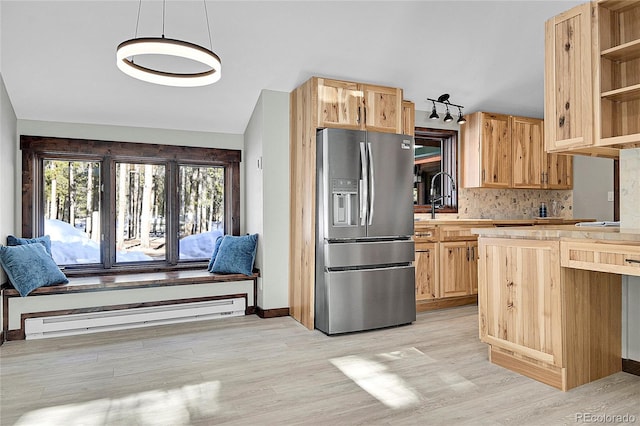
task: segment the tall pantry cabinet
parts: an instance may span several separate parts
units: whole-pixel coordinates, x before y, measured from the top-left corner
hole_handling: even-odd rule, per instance
[[[316,129],[321,128],[344,128],[403,134],[413,124],[414,105],[410,102],[403,103],[403,89],[361,83],[313,77],[290,93],[290,191],[291,195],[290,216],[289,299],[290,315],[309,329],[314,329],[315,241],[316,189]],[[403,115],[411,113],[411,118]]]

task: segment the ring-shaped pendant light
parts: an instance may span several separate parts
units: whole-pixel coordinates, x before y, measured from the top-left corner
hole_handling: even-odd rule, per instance
[[[131,39],[121,43],[117,49],[117,66],[123,72],[135,78],[152,83],[171,86],[186,87],[194,87],[207,85],[217,82],[221,77],[221,62],[219,57],[210,50],[189,42],[165,38],[150,37]],[[142,66],[133,62],[132,57],[142,55],[161,55],[172,56],[196,61],[210,67],[207,71],[195,73],[176,73],[158,70]]]

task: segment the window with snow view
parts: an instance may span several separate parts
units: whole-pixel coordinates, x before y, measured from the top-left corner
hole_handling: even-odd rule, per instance
[[[179,253],[179,259],[199,259],[205,257],[210,257],[212,248],[217,238],[224,234],[224,169],[220,167],[210,167],[182,165],[179,168],[179,200],[180,204],[179,231],[180,236]]]
[[[44,219],[44,233],[51,236],[52,254],[57,264],[61,265],[72,264],[97,264],[101,262],[100,254],[101,222],[101,203],[100,190],[101,178],[99,162],[89,161],[43,160],[44,183],[43,188],[44,203],[43,208]]]
[[[162,223],[165,219],[165,166],[152,164],[116,163],[116,182],[115,199],[116,262],[164,260],[166,247],[166,233]]]
[[[239,235],[239,173],[240,151],[236,150],[27,136],[21,136],[21,148],[23,156],[23,238],[50,235],[52,243],[52,255],[58,265],[87,272],[124,267],[128,269],[149,267],[171,269],[181,263],[191,262],[195,265],[209,261],[216,240],[220,235]]]

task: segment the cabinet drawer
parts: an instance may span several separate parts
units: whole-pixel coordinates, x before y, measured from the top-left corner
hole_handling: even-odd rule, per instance
[[[561,241],[560,245],[561,249],[561,265],[564,267],[597,271],[620,274],[640,276],[640,244],[630,243],[621,244],[611,243],[593,243],[574,241]]]
[[[415,243],[424,242],[437,242],[439,235],[438,228],[434,226],[432,227],[424,227],[416,228],[414,233],[415,237]]]

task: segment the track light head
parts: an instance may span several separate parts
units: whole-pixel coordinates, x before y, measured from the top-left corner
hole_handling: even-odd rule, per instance
[[[453,121],[453,117],[451,115],[449,111],[449,109],[447,106],[446,114],[443,120],[443,121],[448,123],[449,122]]]
[[[438,115],[436,110],[435,103],[434,103],[431,114],[429,117],[430,119],[434,119],[434,120],[439,118],[439,115]]]
[[[459,125],[466,123],[466,120],[462,114],[461,109],[459,106],[459,116],[457,122],[457,124],[461,124]]]

